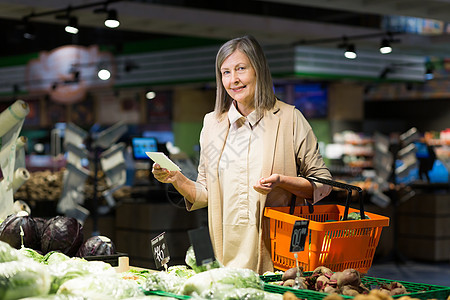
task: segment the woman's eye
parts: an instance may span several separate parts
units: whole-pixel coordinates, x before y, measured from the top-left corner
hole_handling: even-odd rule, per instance
[[[229,74],[231,72],[227,71],[223,71],[222,74],[225,75]]]

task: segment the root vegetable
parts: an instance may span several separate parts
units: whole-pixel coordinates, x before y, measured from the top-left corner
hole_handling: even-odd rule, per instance
[[[295,279],[289,279],[285,281],[284,281],[282,285],[285,286],[291,287],[295,288],[295,283],[296,285]],[[298,289],[307,289],[307,286],[305,282],[305,278],[304,277],[300,277],[299,280],[299,285]]]
[[[351,285],[345,285],[340,288],[340,290],[342,295],[352,296],[356,296],[359,295],[359,292],[356,287],[355,287]]]
[[[337,294],[332,294],[328,295],[324,298],[322,299],[325,300],[343,300],[344,298]]]
[[[330,280],[327,276],[323,275],[320,275],[317,279],[315,285],[315,289],[318,291],[323,291],[323,290],[329,282]]]
[[[330,285],[326,285],[324,289],[323,290],[324,293],[330,293],[328,294],[334,293],[338,293],[338,291],[336,287]]]
[[[319,266],[313,271],[312,275],[324,275],[328,277],[331,277],[333,275],[333,271],[328,268],[324,266]]]
[[[392,300],[393,298],[385,292],[379,289],[373,289],[369,292],[368,296],[373,296],[377,298],[377,300]],[[356,300],[356,297],[355,298]]]
[[[295,283],[295,280],[293,279],[288,279],[284,281],[283,286],[293,287]]]
[[[295,279],[297,276],[297,268],[295,267],[289,269],[284,272],[281,279],[284,281],[288,279]],[[299,268],[300,276],[302,276],[302,268]]]
[[[390,289],[390,295],[397,295],[406,294],[407,292],[406,288],[401,283],[394,281],[395,282],[391,282],[388,286],[389,291]]]
[[[360,285],[361,281],[360,272],[354,269],[346,269],[343,271],[334,273],[332,277],[330,279],[331,281],[336,280],[337,282],[338,287],[341,287],[347,285],[351,285],[356,287]]]
[[[283,300],[298,300],[298,299],[295,294],[289,291],[288,291],[284,293],[283,296]]]

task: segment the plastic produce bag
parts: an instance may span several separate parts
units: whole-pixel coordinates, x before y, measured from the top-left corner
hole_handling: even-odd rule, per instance
[[[186,253],[185,260],[186,264],[190,267],[197,273],[203,272],[207,270],[208,266],[202,265],[204,266],[198,266],[196,262],[195,252],[194,251],[193,246],[190,246],[187,251]],[[208,267],[211,268],[217,268],[224,267],[216,260],[212,262],[212,264]]]
[[[184,284],[181,290],[183,294],[188,295],[196,294],[199,295],[211,289],[213,294],[215,290],[222,289],[227,289],[227,287],[236,288],[254,288],[262,290],[264,284],[257,273],[249,269],[224,267],[222,268],[213,269],[199,273],[187,279]]]
[[[50,275],[45,266],[30,259],[25,259],[21,261],[13,261],[0,263],[0,299],[6,300],[19,299],[26,297],[45,295],[49,293],[51,280]]]
[[[180,290],[187,279],[174,274],[161,271],[159,272],[148,273],[146,280],[142,286],[144,290],[150,291],[154,291],[158,290],[162,291],[176,294],[180,292]]]
[[[0,242],[0,263],[14,261],[20,260],[24,259],[24,256],[14,248],[9,245],[8,243],[1,241]]]
[[[144,296],[144,293],[136,282],[129,280],[124,280],[116,274],[112,275],[92,275],[75,278],[67,281],[62,284],[56,294],[64,294],[78,296],[83,296],[87,299],[120,299],[133,297]]]
[[[241,299],[244,300],[283,300],[283,294],[278,294],[267,292],[266,291],[254,288],[230,288],[225,290],[221,289],[217,290],[214,294],[210,295],[201,295],[202,298],[207,299],[235,300]]]
[[[111,265],[101,261],[87,261],[83,259],[77,258],[71,258],[71,259],[59,261],[55,261],[48,265],[48,270],[51,276],[52,280],[51,289],[51,293],[56,293],[62,284],[67,281],[75,278],[90,275],[99,275],[104,276],[111,275],[115,275],[116,273],[114,269]]]

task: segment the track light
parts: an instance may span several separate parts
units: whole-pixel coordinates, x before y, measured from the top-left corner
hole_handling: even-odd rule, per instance
[[[386,39],[384,38],[381,43],[379,50],[381,54],[388,54],[392,52],[392,47],[390,46],[390,42]]]
[[[24,31],[23,36],[25,39],[34,40],[36,36],[35,33],[34,27],[32,25],[28,20],[28,18],[24,18]]]
[[[77,34],[79,30],[78,29],[78,19],[75,17],[69,17],[69,22],[67,26],[65,27],[65,31],[72,34]]]
[[[105,81],[109,79],[111,76],[111,74],[109,70],[105,69],[102,69],[98,71],[98,74],[97,74],[100,79]]]
[[[120,23],[117,16],[117,11],[114,9],[110,9],[112,10],[108,10],[108,15],[104,23],[106,27],[113,28],[117,28],[120,24]]]
[[[150,90],[148,91],[147,91],[145,95],[146,99],[151,100],[155,98],[156,97],[156,93],[154,91]]]
[[[354,44],[348,44],[345,52],[344,55],[347,59],[355,59],[357,56],[355,49],[355,48]]]

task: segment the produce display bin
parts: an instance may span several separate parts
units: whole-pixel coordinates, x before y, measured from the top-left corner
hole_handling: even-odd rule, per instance
[[[270,219],[271,254],[275,269],[284,271],[296,266],[296,259],[290,249],[293,227],[296,221],[303,220],[309,220],[308,233],[303,251],[297,253],[299,266],[305,271],[312,271],[319,266],[325,266],[334,271],[341,271],[348,268],[353,268],[364,274],[370,269],[383,227],[389,225],[389,218],[364,211],[360,192],[360,210],[353,209],[348,207],[352,189],[356,189],[361,192],[360,188],[328,180],[319,180],[314,180],[349,190],[346,205],[316,205],[311,208],[307,206],[287,207],[265,207],[264,216]],[[348,213],[359,212],[361,216],[369,217],[359,220],[347,220]]]
[[[403,297],[404,296],[408,296],[412,298],[423,299],[447,299],[450,295],[450,287],[429,284],[415,283],[404,281],[379,278],[367,276],[362,276],[361,280],[363,285],[370,289],[376,288],[384,284],[388,284],[395,281],[404,285],[408,293],[399,295],[392,296],[394,299]],[[309,290],[300,290],[289,287],[287,287],[271,284],[271,282],[280,281],[282,275],[276,275],[260,276],[265,283],[264,289],[271,292],[283,294],[287,291],[291,291],[298,297],[302,299],[315,300],[323,298],[330,294]],[[339,295],[345,299],[353,299],[353,296]],[[306,272],[305,275],[308,276],[313,272]]]

